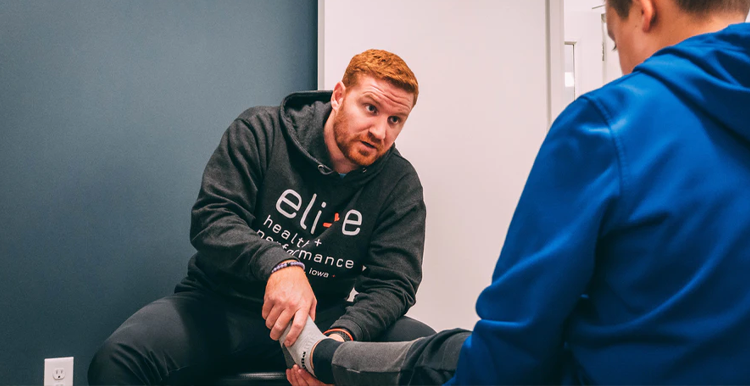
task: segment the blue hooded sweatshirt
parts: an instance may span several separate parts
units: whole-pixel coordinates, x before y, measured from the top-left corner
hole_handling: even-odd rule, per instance
[[[514,215],[490,285],[480,295],[476,308],[481,319],[463,346],[453,384],[750,384],[750,23],[733,25],[719,32],[697,36],[659,51],[628,75],[577,99],[556,120],[539,152]]]

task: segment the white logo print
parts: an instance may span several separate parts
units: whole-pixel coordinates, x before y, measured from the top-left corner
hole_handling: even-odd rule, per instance
[[[284,216],[290,219],[295,218],[303,203],[301,195],[292,189],[288,189],[281,194],[277,201],[276,206],[277,211]],[[356,236],[360,231],[362,223],[362,214],[354,208],[347,212],[342,225],[342,234],[349,236]],[[300,219],[300,225],[303,229],[307,230],[307,218],[310,211],[315,205],[317,194],[313,194]],[[320,208],[315,216],[310,231],[312,235],[315,231],[322,211],[326,206],[326,202],[320,202]],[[330,227],[332,223],[323,223],[324,228]],[[338,212],[336,213],[334,222],[339,220]]]

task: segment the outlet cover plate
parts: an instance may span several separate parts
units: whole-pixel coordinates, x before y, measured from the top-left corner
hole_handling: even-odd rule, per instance
[[[59,358],[45,358],[44,377],[43,386],[73,386],[74,357],[63,357]]]

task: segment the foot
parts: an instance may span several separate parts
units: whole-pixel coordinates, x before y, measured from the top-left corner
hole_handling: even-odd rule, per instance
[[[310,373],[315,377],[312,361],[312,353],[316,345],[323,339],[331,339],[322,334],[310,317],[308,316],[306,323],[296,342],[291,346],[285,347],[284,343],[291,327],[291,323],[284,332],[279,340],[281,344],[282,350],[286,350],[296,364]]]

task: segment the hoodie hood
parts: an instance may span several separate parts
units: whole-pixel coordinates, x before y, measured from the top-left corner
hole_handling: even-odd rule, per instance
[[[329,153],[325,143],[323,132],[325,124],[332,111],[330,100],[332,95],[332,91],[305,91],[293,93],[286,97],[280,107],[282,130],[289,141],[303,156],[316,166],[319,172],[324,175],[337,174],[333,168]],[[396,151],[394,146],[371,165],[353,171],[347,174],[348,179],[363,182],[368,180],[383,168],[387,160]]]
[[[642,64],[636,67],[633,71],[644,73],[662,82],[679,97],[689,103],[693,109],[700,111],[723,126],[750,142],[750,22],[730,26],[719,32],[700,35],[687,39],[679,44],[662,49]]]

